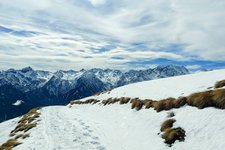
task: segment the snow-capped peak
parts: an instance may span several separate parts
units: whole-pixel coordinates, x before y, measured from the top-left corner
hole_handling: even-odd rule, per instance
[[[176,98],[182,96],[187,96],[192,93],[205,91],[214,86],[217,81],[224,80],[225,74],[225,69],[221,70],[217,70],[186,75],[136,83],[113,89],[112,91],[79,100],[83,102],[87,100],[95,99],[100,101],[96,104],[89,104],[45,107],[37,111],[35,117],[32,121],[34,127],[25,132],[17,132],[18,125],[22,118],[17,118],[4,122],[0,124],[0,133],[0,145],[7,142],[7,140],[14,138],[21,144],[16,145],[15,150],[34,149],[63,149],[68,150],[72,149],[93,150],[135,150],[139,149],[144,150],[162,150],[171,149],[178,150],[182,149],[205,150],[223,150],[225,146],[223,140],[225,137],[225,130],[224,126],[225,122],[225,110],[211,107],[200,109],[187,105],[167,111],[156,112],[153,108],[146,109],[144,108],[138,111],[131,109],[131,103],[121,105],[120,102],[103,106],[102,101],[111,98],[118,98],[125,97],[145,99],[152,99],[158,101],[170,97]],[[172,128],[176,128],[183,127],[186,137],[182,142],[176,141],[170,147],[164,143],[163,135],[160,130],[163,122],[168,119],[176,120]],[[174,133],[170,135],[176,136],[178,134]],[[171,131],[170,125],[167,131]],[[168,114],[174,114],[169,117]],[[23,137],[28,134],[25,139]]]
[[[66,71],[60,70],[53,73],[48,71],[36,70],[32,69],[31,67],[27,67],[20,70],[10,69],[9,70],[0,72],[0,79],[1,81],[0,86],[5,84],[9,84],[14,86],[19,89],[26,92],[45,86],[47,83],[57,79],[57,82],[64,82],[63,88],[68,89],[75,87],[76,81],[83,76],[91,73],[93,75],[89,77],[98,79],[104,84],[106,88],[114,88],[123,85],[136,82],[148,80],[165,77],[187,74],[188,70],[184,67],[171,65],[169,66],[159,66],[153,69],[149,69],[136,71],[137,70],[132,70],[125,72],[118,70],[106,69],[102,69],[96,68],[88,70],[83,69],[79,71],[70,70]],[[54,83],[59,85],[60,83]],[[66,88],[70,86],[71,88]]]
[[[21,70],[22,73],[26,73],[31,71],[35,71],[30,67],[26,67],[22,69]]]

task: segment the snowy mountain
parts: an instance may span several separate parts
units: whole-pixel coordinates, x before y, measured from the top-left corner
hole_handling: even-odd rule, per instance
[[[8,69],[10,70],[2,71],[0,73],[0,86],[5,85],[12,85],[16,88],[21,90],[25,92],[33,90],[41,87],[51,78],[53,74],[51,72],[45,71],[38,71],[40,70],[34,71],[31,67],[27,67],[20,70]]]
[[[187,69],[182,66],[178,66],[170,65],[168,66],[159,66],[153,69],[149,69],[136,71],[137,70],[131,70],[127,72],[123,72],[119,70],[103,69],[96,69],[98,68],[87,70],[83,69],[79,71],[70,70],[66,71],[61,70],[54,72],[45,71],[39,70],[34,70],[30,67],[24,68],[20,70],[11,69],[4,71],[0,71],[0,107],[5,107],[5,109],[0,111],[0,121],[19,116],[34,107],[42,106],[57,105],[63,105],[67,103],[73,99],[83,98],[92,95],[96,93],[132,83],[149,80],[187,74],[189,73]],[[19,107],[15,108],[13,104],[17,99],[24,101]]]
[[[33,110],[22,117],[13,119],[0,124],[0,144],[3,144],[1,148],[6,148],[10,146],[15,150],[43,149],[44,150],[60,149],[67,150],[75,149],[82,150],[135,150],[139,149],[144,150],[152,149],[153,150],[160,150],[171,149],[175,150],[186,149],[198,150],[202,149],[207,150],[223,150],[225,146],[224,137],[225,139],[225,130],[224,126],[225,120],[225,95],[225,79],[225,69],[217,70],[186,75],[153,80],[126,85],[101,94],[73,101],[69,104],[65,106],[51,106]],[[157,112],[156,105],[166,101],[176,102],[185,101],[182,105],[176,106],[169,103],[164,103],[162,110]],[[202,103],[195,103],[191,104],[190,99],[194,95],[191,93],[204,94],[201,96],[196,96],[196,102],[200,101]],[[143,107],[136,110],[131,108],[136,102],[143,102]],[[220,97],[219,101],[222,106],[218,107],[217,103],[213,103],[209,104],[209,100],[213,99]],[[173,121],[164,130],[162,127],[167,120]],[[171,138],[177,138],[170,144],[164,143]],[[214,86],[216,82],[223,80],[219,86]],[[148,106],[148,102],[152,102],[152,105],[147,109],[143,108]],[[208,105],[204,107],[197,106],[207,102]],[[207,97],[207,93],[211,93],[211,97]],[[115,103],[108,103],[111,101],[115,101]]]
[[[27,67],[20,70],[8,69],[10,70],[2,71],[0,73],[0,86],[5,85],[12,85],[16,88],[26,92],[46,86],[50,86],[48,90],[54,93],[51,93],[55,95],[65,93],[74,88],[77,84],[77,80],[88,75],[88,78],[96,78],[100,80],[107,88],[112,88],[127,84],[137,82],[154,79],[173,76],[186,74],[189,73],[185,67],[181,66],[167,65],[169,66],[159,66],[153,69],[141,70],[131,70],[124,73],[119,70],[104,69],[106,70],[95,68],[95,69],[75,71],[73,70],[66,71],[60,70],[53,73],[48,71],[34,70],[30,67]],[[50,84],[55,84],[53,85]]]

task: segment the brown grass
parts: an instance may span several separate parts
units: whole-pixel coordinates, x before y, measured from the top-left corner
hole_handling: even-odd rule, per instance
[[[114,99],[110,98],[109,98],[105,101],[107,101],[107,105],[108,105],[112,104],[113,101],[112,100]]]
[[[0,150],[12,150],[12,148],[13,148],[23,143],[18,142],[16,139],[9,139],[8,141],[4,143],[0,146]]]
[[[74,105],[77,104],[75,105],[88,104],[95,104],[101,101],[94,99],[88,99],[84,101],[75,100],[70,102],[70,105]]]
[[[215,89],[217,90],[212,90],[201,92],[195,93],[190,95],[187,99],[187,101],[188,105],[198,107],[196,108],[202,109],[206,107],[213,107],[221,109],[225,109],[225,89]]]
[[[122,105],[124,102],[124,105],[129,98],[128,99],[124,97],[120,97],[122,98],[108,98],[107,100],[103,100],[102,103],[104,106],[107,105],[112,104],[116,104],[114,103],[120,102]]]
[[[95,104],[99,102],[99,100],[93,99],[89,99],[85,101],[80,101],[80,104]]]
[[[93,102],[93,104],[99,103],[100,101],[101,100],[96,100],[96,98]]]
[[[118,102],[121,104],[126,104],[130,102],[131,104],[131,109],[137,108],[136,109],[136,110],[140,110],[144,105],[146,109],[148,109],[152,107],[158,112],[165,110],[170,110],[174,108],[179,108],[187,104],[191,106],[194,106],[200,109],[202,109],[206,107],[210,107],[210,106],[222,109],[225,109],[225,89],[218,89],[214,90],[211,90],[203,92],[194,93],[186,97],[180,97],[176,99],[171,97],[157,101],[152,100],[150,99],[140,100],[138,97],[136,98],[123,97],[119,98],[109,98],[100,102],[104,105],[114,104]],[[76,104],[95,104],[101,101],[94,99],[89,99],[85,101],[71,101],[70,103],[71,105]],[[30,118],[30,122],[34,121]]]
[[[24,132],[24,133],[37,126],[37,121],[36,120],[40,115],[41,114],[37,111],[41,109],[42,108],[33,108],[35,109],[31,109],[27,114],[23,115],[19,121],[18,120],[18,125],[16,126],[14,130],[11,131],[10,136],[15,136],[15,138],[14,139],[10,139],[6,142],[0,146],[0,150],[12,150],[12,148],[23,143],[21,143],[16,140],[20,138],[24,139],[29,137],[31,135],[27,134],[20,134],[16,135],[17,132]],[[36,122],[34,122],[35,120]]]
[[[24,134],[20,134],[16,136],[15,135],[15,139],[18,139],[22,137],[23,135]]]
[[[112,98],[112,104],[114,104],[120,101],[118,98],[114,98],[113,100]]]
[[[168,99],[164,99],[159,101],[155,101],[153,104],[154,109],[158,112],[159,112],[163,110],[168,110],[172,108],[173,108],[173,106],[175,99],[173,98],[166,98]]]
[[[174,102],[174,106],[175,108],[179,108],[183,106],[187,103],[187,97],[180,97],[175,101]]]
[[[183,106],[187,103],[186,100],[187,102],[187,98],[185,97],[180,97],[177,99],[170,97],[171,98],[162,99],[164,100],[154,101],[153,100],[152,105],[157,112],[159,112],[165,110],[169,110],[175,108],[179,108]]]
[[[225,89],[218,89],[213,91],[212,92],[212,102],[213,104],[216,108],[225,109]]]
[[[109,100],[103,100],[102,103],[104,106],[108,104]]]
[[[130,101],[130,103],[133,103],[133,101],[140,100],[137,96],[136,98],[132,98]]]
[[[73,101],[72,102],[71,100],[70,105],[74,105],[77,104],[78,105],[82,103],[81,101],[77,100]]]
[[[132,101],[132,104],[131,109],[135,109],[134,108],[138,111],[141,109],[144,104],[144,102],[140,100],[136,100],[136,99]]]
[[[162,138],[166,140],[164,142],[170,146],[172,146],[172,145],[176,140],[180,141],[184,141],[186,135],[185,134],[185,130],[181,129],[183,128],[177,127],[179,128],[167,128],[162,135]]]
[[[149,109],[149,108],[153,107],[153,102],[155,101],[147,99],[143,101],[145,102],[144,103],[145,109]]]
[[[127,97],[123,97],[119,99],[121,105],[122,104],[127,104],[130,100],[131,99]]]
[[[15,139],[19,139],[20,138],[24,139],[30,137],[30,135],[28,134],[17,134],[19,135],[15,136]]]
[[[22,139],[26,139],[27,138],[31,136],[28,134],[24,134],[22,137]]]
[[[165,104],[165,100],[159,100],[161,101],[157,101],[153,102],[153,106],[154,110],[156,110],[158,112],[162,111],[163,109],[164,111]]]
[[[37,111],[41,108],[33,108],[35,109],[31,109],[27,114],[23,115],[21,119],[18,121],[18,125],[16,126],[14,130],[11,131],[10,136],[16,136],[14,135],[18,132],[22,132],[23,131],[24,133],[37,126],[37,121],[36,121],[37,119],[40,115],[41,114]],[[18,138],[22,135],[17,135],[16,138]]]
[[[214,88],[221,88],[225,86],[225,80],[221,80],[221,81],[216,82],[214,86]]]
[[[11,133],[16,133],[21,131],[22,133],[22,131],[25,132],[26,132],[33,128],[37,126],[37,125],[36,121],[35,123],[27,124],[18,124],[16,127]]]
[[[175,123],[176,120],[174,119],[169,119],[165,121],[161,124],[161,128],[160,131],[162,132],[168,128],[172,128],[174,123]]]
[[[176,99],[171,97],[170,97],[164,100],[164,108],[162,109],[166,110],[169,110],[173,108],[175,108]]]
[[[196,93],[191,94],[187,99],[187,101],[188,105],[198,107],[196,108],[202,109],[206,107],[213,106],[212,101],[212,91],[210,91],[212,90],[208,91]]]

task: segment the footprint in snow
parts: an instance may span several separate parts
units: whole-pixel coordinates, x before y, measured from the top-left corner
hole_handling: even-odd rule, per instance
[[[92,139],[97,140],[99,140],[99,138],[95,136],[93,136]]]
[[[88,133],[83,133],[84,136],[90,136],[90,134]]]
[[[95,145],[99,145],[101,144],[97,141],[90,141],[90,143]]]
[[[98,150],[106,150],[106,148],[102,146],[98,146],[97,149]]]

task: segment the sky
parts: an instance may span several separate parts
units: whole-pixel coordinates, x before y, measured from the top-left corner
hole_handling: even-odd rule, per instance
[[[2,0],[0,3],[0,70],[30,66],[36,69],[52,70],[57,70],[61,69],[66,70],[73,69],[75,70],[95,68],[106,68],[126,70],[131,69],[142,69],[154,67],[158,65],[167,65],[172,64],[185,66],[191,70],[197,70],[221,68],[225,68],[225,0],[219,0],[140,0],[44,0],[14,0],[6,1]]]

